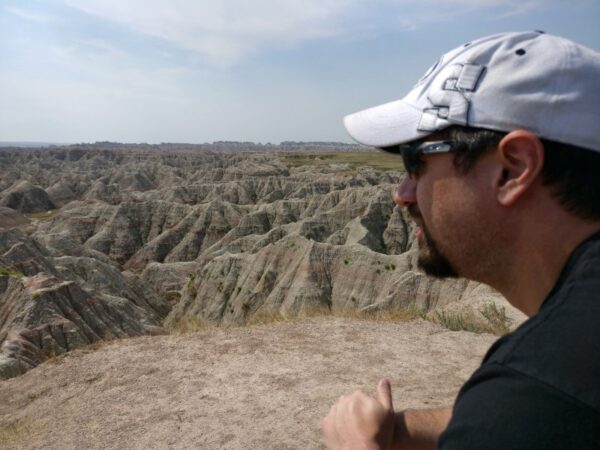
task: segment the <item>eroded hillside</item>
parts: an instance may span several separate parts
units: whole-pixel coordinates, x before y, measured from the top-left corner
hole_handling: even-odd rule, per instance
[[[447,311],[465,310],[482,326],[505,318],[499,313],[505,305],[503,299],[484,286],[462,280],[439,281],[428,278],[414,268],[416,251],[411,222],[391,201],[392,188],[402,179],[401,163],[396,159],[376,153],[217,152],[205,150],[142,149],[94,149],[64,148],[0,151],[0,378],[10,377],[28,370],[47,358],[96,341],[119,337],[166,333],[170,329],[205,323],[242,324],[265,317],[287,317],[357,311],[370,314],[401,310],[445,320],[452,317]]]

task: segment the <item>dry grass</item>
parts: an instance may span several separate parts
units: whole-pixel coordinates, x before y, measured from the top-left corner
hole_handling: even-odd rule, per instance
[[[293,322],[305,319],[319,317],[335,317],[364,320],[372,321],[393,322],[404,322],[414,320],[418,318],[426,318],[424,311],[414,308],[406,310],[371,311],[364,311],[354,308],[337,309],[332,312],[328,307],[313,307],[315,308],[305,309],[296,314],[291,315],[287,315],[279,311],[268,310],[259,312],[248,317],[244,322],[240,322],[224,324],[216,322],[212,322],[193,316],[185,316],[170,327],[172,332],[183,334],[217,328],[225,328],[251,326],[261,326],[278,323],[289,322]]]
[[[305,166],[324,166],[332,164],[348,164],[354,171],[364,167],[370,167],[377,170],[400,171],[404,171],[404,168],[401,157],[381,151],[366,152],[348,152],[326,153],[294,153],[286,155],[282,158],[282,162],[289,168]]]
[[[507,334],[509,330],[510,319],[506,316],[506,311],[504,307],[498,307],[495,303],[491,302],[482,307],[479,311],[483,319],[479,318],[474,312],[456,313],[435,312],[431,319],[437,323],[452,331],[467,331],[477,333],[488,333],[500,336]]]
[[[18,448],[18,444],[22,437],[28,434],[32,431],[32,427],[28,423],[21,420],[18,420],[14,422],[5,426],[0,427],[0,448]]]
[[[38,220],[47,220],[57,215],[60,211],[60,209],[53,209],[55,210],[43,211],[45,212],[31,213],[27,213],[23,215],[29,219]]]
[[[82,347],[78,347],[70,351],[62,353],[56,353],[55,349],[52,349],[48,355],[46,360],[44,360],[44,364],[59,365],[65,362],[65,358],[69,357],[91,353],[107,345],[116,339],[112,337],[108,337],[103,340],[96,341],[90,344],[86,345]],[[126,337],[118,339],[120,340],[127,339]]]
[[[134,336],[117,338],[109,334],[100,340],[94,342],[85,346],[77,348],[76,351],[80,353],[89,353],[108,345],[116,341],[121,341],[125,339],[132,339],[136,337]],[[67,355],[70,353],[66,353],[63,355]]]
[[[181,299],[181,293],[178,291],[170,290],[172,291],[161,291],[160,294],[169,304],[173,306],[174,305]]]
[[[334,317],[384,322],[405,322],[417,319],[423,319],[431,321],[453,331],[467,331],[475,333],[488,333],[501,336],[509,332],[510,319],[508,318],[504,307],[498,307],[494,302],[490,302],[481,307],[478,314],[474,311],[460,312],[462,313],[431,312],[415,307],[404,309],[385,310],[350,308],[336,308],[332,310],[326,306],[317,306],[288,313],[277,310],[260,310],[236,322],[225,323],[207,320],[193,315],[187,315],[175,322],[166,324],[170,331],[177,334],[184,334],[218,328],[234,328],[246,326],[260,326],[285,322],[292,322],[315,317]]]
[[[177,334],[185,334],[205,330],[212,329],[218,327],[218,324],[190,315],[186,315],[173,324],[168,324],[168,327],[171,332]]]
[[[498,307],[495,303],[491,302],[484,305],[480,310],[481,315],[488,321],[490,327],[494,330],[492,334],[503,335],[507,334],[510,330],[510,324],[511,322],[506,313],[506,309],[503,307]]]

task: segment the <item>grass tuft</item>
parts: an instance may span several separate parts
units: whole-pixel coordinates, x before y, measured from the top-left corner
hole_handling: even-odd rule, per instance
[[[494,330],[494,334],[503,335],[507,334],[510,330],[509,326],[511,321],[506,314],[506,310],[505,307],[499,307],[493,302],[489,302],[484,305],[480,310],[481,315],[487,320],[490,326]]]
[[[34,213],[28,213],[24,214],[24,216],[30,219],[41,220],[47,220],[57,215],[60,211],[60,209],[56,209],[52,210]]]
[[[161,291],[160,293],[161,297],[165,299],[171,306],[175,305],[180,299],[182,294],[178,291],[170,290],[168,291]]]
[[[215,328],[219,325],[218,324],[190,315],[186,315],[173,324],[170,324],[169,328],[172,333],[179,334],[184,334]]]
[[[18,444],[20,439],[25,435],[31,433],[32,429],[28,424],[18,419],[17,421],[7,425],[0,428],[0,448],[18,448]]]
[[[25,275],[21,272],[10,269],[11,268],[0,267],[0,276],[10,276],[18,278],[23,278]]]
[[[467,331],[475,333],[488,333],[501,336],[507,334],[509,330],[510,319],[506,315],[505,307],[497,307],[495,303],[491,302],[481,307],[479,311],[483,317],[483,320],[477,317],[473,312],[457,313],[435,312],[432,321],[439,324],[452,331]]]
[[[448,313],[441,311],[443,312],[434,312],[433,321],[452,331],[467,331],[477,333],[482,333],[486,332],[484,327],[476,320],[472,314],[454,313]]]

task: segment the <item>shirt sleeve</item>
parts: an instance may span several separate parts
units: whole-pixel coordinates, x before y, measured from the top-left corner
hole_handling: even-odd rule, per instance
[[[455,450],[484,449],[488,450],[527,449],[600,449],[600,413],[591,407],[527,375],[501,365],[493,363],[482,366],[461,389],[454,406],[452,418],[446,430],[441,436],[438,444],[441,450]]]

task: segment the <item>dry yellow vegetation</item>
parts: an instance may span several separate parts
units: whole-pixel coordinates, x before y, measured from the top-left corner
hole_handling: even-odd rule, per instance
[[[381,151],[367,151],[363,152],[339,152],[299,153],[294,153],[286,154],[282,159],[284,163],[290,168],[304,166],[321,166],[333,164],[347,164],[354,170],[365,167],[370,167],[377,170],[400,171],[404,171],[404,166],[399,155],[392,154]]]

